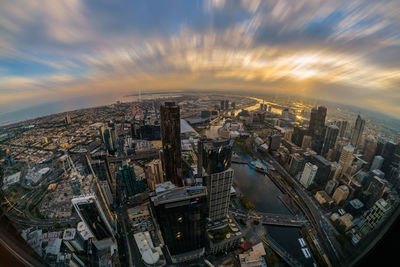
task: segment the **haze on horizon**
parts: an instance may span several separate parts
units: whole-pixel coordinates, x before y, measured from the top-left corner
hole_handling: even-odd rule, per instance
[[[222,0],[204,1],[134,1],[122,0],[116,1],[92,0],[86,1],[17,0],[0,2],[0,114],[51,101],[105,93],[129,94],[140,89],[144,91],[176,90],[185,88],[255,90],[299,95],[362,107],[400,118],[400,2],[395,0],[389,1],[360,0],[350,1],[326,1],[322,0],[302,1],[281,0],[273,1],[243,0],[227,1]]]

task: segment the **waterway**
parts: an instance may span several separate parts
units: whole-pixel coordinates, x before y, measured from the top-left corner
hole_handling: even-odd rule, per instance
[[[270,178],[256,171],[245,164],[237,164],[233,163],[232,168],[234,171],[234,182],[241,193],[247,196],[254,204],[256,210],[261,212],[290,215],[291,213],[278,197],[283,195],[279,188],[274,184]],[[313,266],[313,262],[312,258],[306,259],[301,250],[301,246],[298,240],[301,236],[300,228],[295,227],[273,226],[265,226],[267,231],[275,241],[302,264],[305,266]]]
[[[283,193],[273,182],[270,178],[252,168],[245,164],[237,164],[233,163],[232,168],[234,171],[234,182],[241,193],[247,196],[254,204],[257,211],[269,213],[282,214],[290,215],[291,213],[279,198]],[[301,249],[301,246],[298,240],[301,236],[300,228],[295,227],[273,226],[265,226],[267,231],[276,242],[290,254],[305,266],[313,266],[313,262],[312,258],[306,259]],[[223,124],[225,120],[223,119],[206,129],[205,134],[210,138],[218,138],[218,130]],[[256,99],[258,103],[245,109],[250,110],[257,109],[263,101],[262,99]],[[241,154],[242,160],[247,161],[251,160],[250,156],[242,155]],[[234,112],[235,116],[241,110],[235,110]],[[274,110],[277,114],[280,110]]]

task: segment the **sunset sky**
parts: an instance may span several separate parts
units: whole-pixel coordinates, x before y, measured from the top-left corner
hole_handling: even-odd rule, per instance
[[[209,1],[173,0],[169,1],[97,0],[70,0],[66,1],[44,0],[8,0],[0,2],[0,114],[51,101],[111,92],[125,94],[139,90],[170,90],[190,88],[207,89],[250,89],[290,93],[355,105],[374,110],[400,118],[400,1],[371,0],[367,1],[288,0],[268,1],[246,0]]]

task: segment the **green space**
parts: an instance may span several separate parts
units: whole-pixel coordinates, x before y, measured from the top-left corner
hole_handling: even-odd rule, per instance
[[[212,235],[212,238],[211,238],[214,243],[217,243],[225,239],[227,234],[232,234],[234,233],[229,226],[230,225],[226,225],[225,227],[213,230],[210,230],[209,233],[210,234]]]

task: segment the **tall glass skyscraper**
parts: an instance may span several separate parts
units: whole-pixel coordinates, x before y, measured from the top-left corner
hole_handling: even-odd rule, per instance
[[[359,114],[358,116],[355,123],[351,137],[351,144],[353,147],[357,147],[360,145],[361,137],[363,133],[365,124],[365,120],[361,118],[361,117]]]
[[[160,107],[161,127],[162,151],[162,155],[165,177],[164,181],[170,181],[177,186],[183,186],[182,171],[181,147],[180,128],[180,110],[179,106],[174,103],[176,102],[167,102]]]

